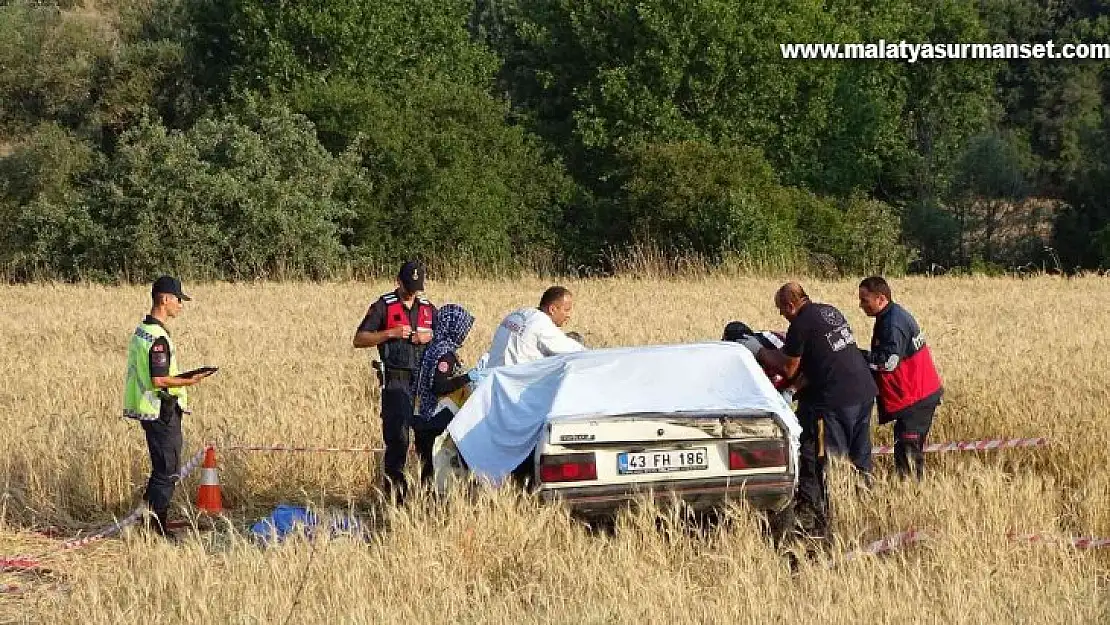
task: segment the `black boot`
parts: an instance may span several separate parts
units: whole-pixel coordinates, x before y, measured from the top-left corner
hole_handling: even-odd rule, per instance
[[[149,509],[149,514],[146,516],[144,526],[147,531],[162,538],[173,538],[168,527],[168,509],[159,510]]]

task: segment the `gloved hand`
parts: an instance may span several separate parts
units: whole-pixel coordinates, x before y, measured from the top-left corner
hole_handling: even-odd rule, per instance
[[[788,405],[792,405],[794,397],[794,391],[789,389],[788,389],[781,392],[781,396]]]
[[[488,370],[476,368],[471,368],[466,374],[469,380],[477,384],[481,382],[481,380],[488,376]]]
[[[739,343],[749,350],[753,355],[757,355],[763,347],[763,345],[755,335],[749,335],[737,340],[738,344]]]

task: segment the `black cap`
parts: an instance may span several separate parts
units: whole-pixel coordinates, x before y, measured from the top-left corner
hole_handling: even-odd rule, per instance
[[[727,324],[724,330],[722,340],[727,341],[734,341],[747,336],[754,334],[750,327],[739,321],[734,321]]]
[[[161,276],[152,284],[152,296],[162,293],[171,294],[184,301],[189,301],[192,299],[183,293],[180,281],[176,278],[169,276]]]
[[[411,293],[419,292],[424,290],[425,267],[418,261],[407,261],[401,268],[398,278],[405,290]]]

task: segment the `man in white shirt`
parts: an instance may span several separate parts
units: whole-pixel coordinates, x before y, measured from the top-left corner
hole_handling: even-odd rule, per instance
[[[560,329],[570,319],[573,302],[572,293],[564,287],[552,286],[544,292],[538,308],[524,308],[514,311],[505,317],[495,332],[488,355],[487,367],[496,367],[534,361],[552,355],[582,351],[586,348],[579,342],[569,337]]]

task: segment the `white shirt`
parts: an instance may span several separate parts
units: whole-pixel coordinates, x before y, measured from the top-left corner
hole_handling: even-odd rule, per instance
[[[486,366],[495,367],[535,361],[547,356],[586,350],[583,345],[565,335],[546,313],[536,308],[522,308],[511,313],[505,317],[494,334]]]

